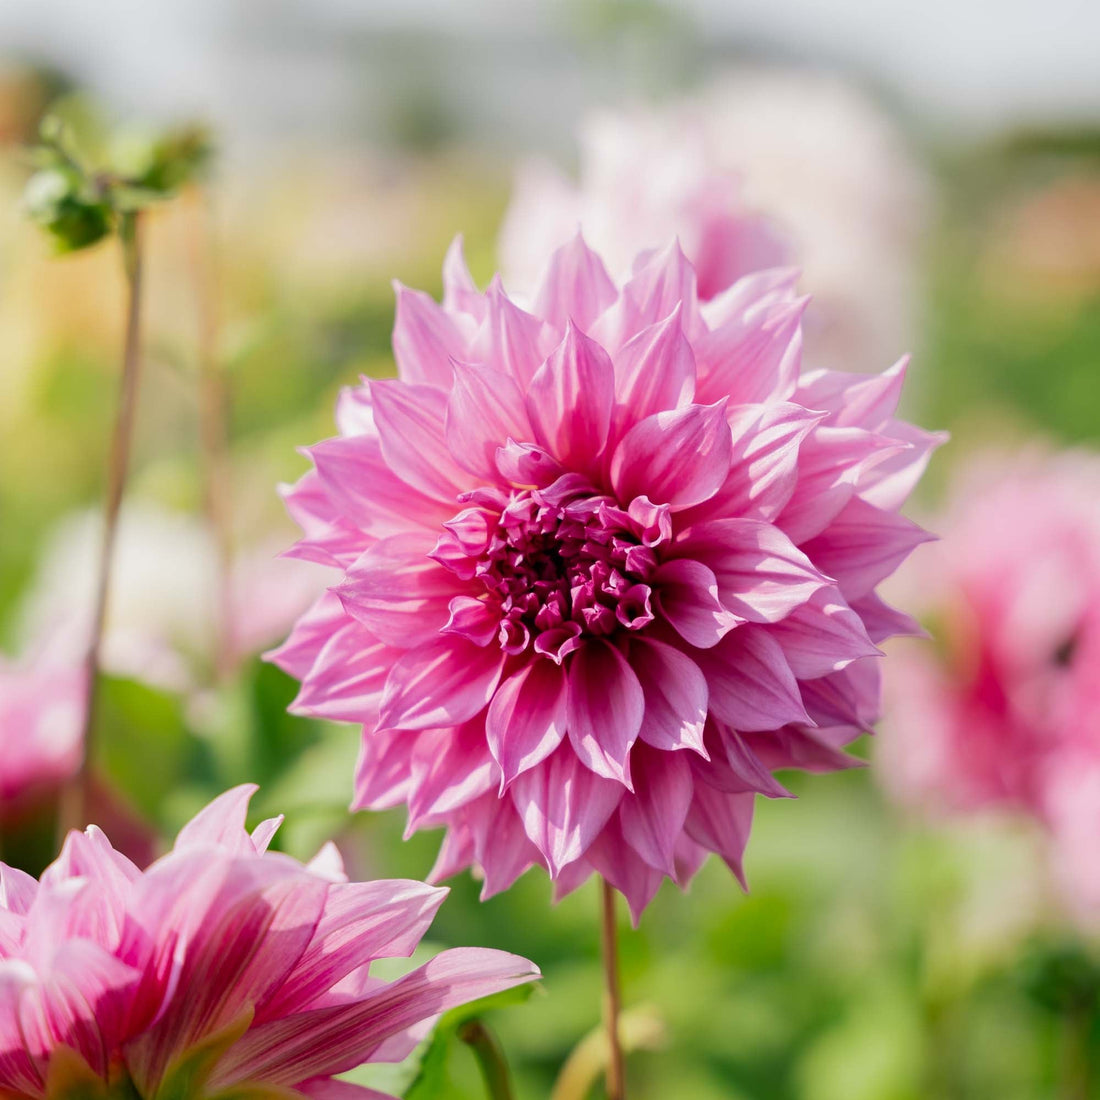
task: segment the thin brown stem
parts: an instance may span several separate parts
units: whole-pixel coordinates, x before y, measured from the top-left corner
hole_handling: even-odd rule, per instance
[[[204,506],[208,524],[215,542],[218,562],[218,585],[214,645],[214,672],[216,681],[223,681],[231,670],[233,645],[231,603],[232,591],[232,486],[228,448],[228,390],[218,351],[217,267],[213,208],[205,191],[195,187],[192,192],[197,226],[192,238],[190,257],[198,316],[198,386],[199,428]]]
[[[60,811],[60,828],[82,827],[85,823],[95,746],[95,716],[103,637],[110,596],[113,559],[121,507],[127,480],[141,368],[140,333],[143,265],[140,214],[132,213],[124,216],[120,236],[127,289],[126,323],[115,420],[110,445],[101,547],[97,570],[91,631],[85,660],[86,700],[82,731],[83,759],[78,773],[64,791]]]
[[[605,984],[604,1001],[604,1016],[608,1047],[608,1056],[606,1072],[606,1090],[608,1100],[626,1100],[623,1051],[621,1043],[620,1024],[621,1002],[620,998],[615,895],[614,889],[605,879],[601,879],[602,952]]]

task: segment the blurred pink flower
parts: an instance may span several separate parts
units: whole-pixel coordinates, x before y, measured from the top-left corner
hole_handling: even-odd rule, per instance
[[[1055,860],[1072,894],[1076,882],[1100,901],[1100,820],[1094,796],[1100,785],[1100,458],[1077,453],[1045,458],[996,456],[974,463],[957,487],[939,526],[945,537],[916,560],[909,582],[925,602],[943,652],[899,646],[889,683],[889,723],[879,746],[880,779],[899,800],[941,810],[968,811],[991,807],[1024,812],[1046,826],[1055,841]]]
[[[782,262],[799,266],[814,300],[805,320],[808,365],[874,373],[901,347],[910,347],[917,332],[914,315],[920,297],[918,262],[931,207],[927,179],[887,113],[850,81],[829,73],[752,67],[735,70],[686,98],[655,107],[598,112],[585,119],[579,131],[579,177],[575,182],[552,164],[530,161],[519,168],[512,203],[501,230],[500,251],[503,280],[512,293],[528,294],[536,284],[544,258],[580,228],[617,277],[628,275],[636,251],[662,245],[676,234],[698,271],[700,293],[707,298],[742,274]]]
[[[658,247],[677,236],[696,273],[699,298],[710,299],[746,274],[790,262],[791,254],[780,233],[743,200],[740,172],[717,161],[700,120],[687,114],[674,120],[659,113],[640,111],[629,113],[602,112],[587,119],[581,130],[581,178],[576,185],[550,163],[536,160],[520,166],[515,193],[501,229],[500,248],[506,286],[521,293],[535,288],[545,257],[580,229],[617,278],[628,276],[635,256],[643,248]]]
[[[537,969],[524,959],[484,948],[448,950],[392,983],[368,975],[374,959],[412,954],[447,891],[408,881],[346,882],[338,852],[329,844],[308,866],[266,849],[281,819],[266,820],[250,836],[243,827],[252,787],[243,785],[215,800],[180,831],[173,850],[143,872],[114,850],[97,827],[69,835],[58,859],[38,881],[0,863],[0,1091],[9,1096],[208,1095],[216,1094],[372,1098],[382,1094],[333,1079],[335,1075],[368,1061],[401,1060],[440,1011],[538,977]]]
[[[77,769],[82,757],[81,732],[86,699],[86,676],[81,662],[69,659],[56,639],[14,662],[0,658],[0,821],[17,814],[42,798],[51,796]]]
[[[878,599],[873,589],[926,535],[897,513],[938,439],[893,418],[905,366],[871,378],[819,372],[799,377],[801,307],[786,271],[752,275],[709,303],[699,302],[693,270],[677,246],[639,258],[634,276],[619,288],[579,236],[552,256],[531,314],[514,305],[497,281],[478,293],[456,247],[446,259],[444,304],[399,286],[394,345],[400,376],[344,393],[336,413],[342,435],[309,449],[315,468],[287,493],[288,507],[306,533],[295,554],[340,569],[343,579],[322,597],[272,658],[302,681],[298,711],[365,724],[354,806],[409,805],[409,829],[448,827],[435,877],[480,864],[487,896],[506,888],[532,864],[545,864],[562,895],[598,871],[627,896],[636,918],[667,875],[684,884],[713,850],[739,875],[755,794],[785,795],[772,768],[835,769],[852,763],[839,749],[868,728],[878,713],[877,642],[912,625]]]

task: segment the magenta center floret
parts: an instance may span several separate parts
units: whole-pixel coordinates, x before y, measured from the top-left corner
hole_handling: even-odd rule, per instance
[[[669,510],[639,496],[625,510],[614,497],[597,492],[585,480],[569,474],[545,489],[481,490],[467,496],[473,505],[450,520],[432,556],[464,579],[481,581],[486,591],[482,598],[455,597],[448,629],[488,645],[490,624],[501,649],[512,655],[531,649],[560,663],[584,635],[609,635],[621,629],[640,630],[653,620],[651,577],[659,562],[655,547],[670,536]]]

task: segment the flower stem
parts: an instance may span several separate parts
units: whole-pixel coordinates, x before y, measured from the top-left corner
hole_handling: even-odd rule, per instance
[[[214,645],[214,676],[219,683],[229,675],[233,649],[231,601],[232,541],[231,533],[232,487],[228,454],[228,395],[225,376],[218,358],[218,313],[216,303],[216,247],[213,211],[210,198],[202,188],[192,188],[197,226],[191,237],[192,246],[190,255],[198,317],[198,382],[199,428],[204,503],[208,524],[215,542],[218,564],[218,585]]]
[[[606,1086],[607,1100],[626,1100],[623,1051],[621,1045],[619,976],[615,898],[614,888],[605,880],[601,878],[602,938],[603,963],[605,984],[604,1003],[604,1016],[608,1047],[608,1057],[606,1071]]]
[[[119,231],[127,289],[126,324],[115,420],[110,443],[102,539],[97,570],[91,632],[85,657],[86,699],[82,733],[83,757],[79,771],[63,793],[60,814],[60,828],[82,827],[86,816],[94,750],[95,715],[102,643],[110,594],[112,563],[121,506],[127,479],[140,375],[140,329],[142,286],[142,258],[140,213],[124,214]]]
[[[1063,1100],[1086,1100],[1093,1096],[1095,1079],[1091,1048],[1092,1015],[1088,1006],[1074,1004],[1063,1009],[1061,1036],[1060,1080],[1059,1097]]]
[[[508,1066],[502,1047],[493,1033],[479,1019],[472,1019],[462,1024],[457,1031],[458,1037],[471,1048],[477,1060],[490,1100],[514,1100],[514,1093],[512,1088]]]

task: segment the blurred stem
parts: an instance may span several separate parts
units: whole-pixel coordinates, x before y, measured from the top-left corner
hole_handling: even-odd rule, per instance
[[[1058,1094],[1060,1100],[1088,1100],[1095,1096],[1094,1088],[1095,1078],[1091,1047],[1092,1013],[1087,1005],[1071,1004],[1062,1011],[1061,1024],[1060,1079]]]
[[[209,526],[215,542],[218,561],[218,597],[215,622],[214,655],[215,679],[220,682],[229,674],[233,642],[231,604],[232,540],[231,527],[232,487],[228,449],[228,390],[218,351],[217,267],[214,214],[209,196],[200,186],[192,190],[196,212],[197,231],[191,236],[190,258],[198,313],[198,381],[199,427],[204,506]]]
[[[83,759],[78,773],[63,791],[59,819],[62,832],[85,825],[95,741],[95,715],[102,643],[110,594],[112,565],[120,512],[127,480],[140,375],[140,330],[143,262],[141,214],[133,212],[122,215],[119,233],[127,291],[125,334],[115,419],[110,444],[102,539],[97,570],[91,631],[85,662],[86,700],[82,731]]]
[[[514,1100],[514,1092],[512,1088],[508,1066],[502,1047],[493,1033],[478,1018],[462,1023],[457,1032],[459,1038],[470,1047],[477,1060],[490,1100]]]
[[[608,1047],[608,1057],[606,1071],[606,1090],[608,1100],[625,1100],[625,1082],[623,1053],[621,1044],[620,1021],[621,1004],[620,1000],[615,891],[606,879],[601,878],[601,910],[603,967],[605,984],[604,1001],[604,1018]]]

